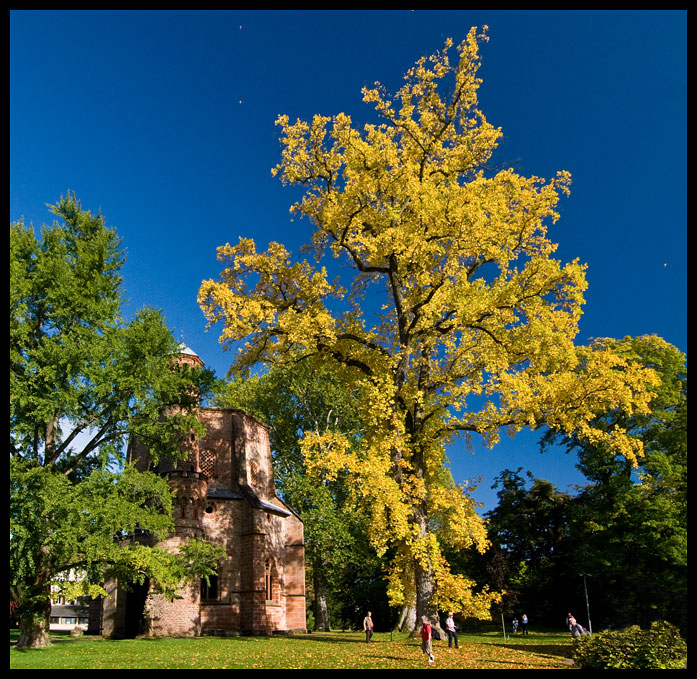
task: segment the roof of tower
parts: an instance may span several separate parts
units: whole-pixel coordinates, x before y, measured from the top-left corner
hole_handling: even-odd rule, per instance
[[[253,507],[267,511],[282,516],[289,516],[293,513],[284,508],[270,502],[261,499],[257,495],[249,486],[240,486],[240,492],[228,489],[212,489],[207,492],[206,497],[212,499],[226,499],[239,500],[246,499]]]
[[[185,354],[194,356],[198,357],[198,355],[189,347],[185,344],[184,343],[180,343],[179,348],[181,354]]]
[[[203,367],[205,364],[203,360],[188,346],[182,342],[179,345],[179,356],[183,358],[180,360],[192,360],[197,363]],[[189,357],[188,359],[182,357]]]

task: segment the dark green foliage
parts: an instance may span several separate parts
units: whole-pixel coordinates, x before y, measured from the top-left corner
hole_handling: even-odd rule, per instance
[[[489,538],[493,545],[484,558],[486,564],[484,580],[497,590],[506,592],[501,603],[493,612],[509,617],[515,614],[519,617],[524,612],[537,624],[554,624],[563,619],[564,612],[557,608],[571,605],[569,597],[579,573],[568,573],[572,554],[573,537],[571,533],[573,506],[573,500],[569,493],[559,492],[554,485],[529,473],[526,480],[518,471],[504,470],[496,479],[498,506],[486,515],[489,522]]]
[[[580,638],[574,641],[574,661],[583,669],[681,669],[686,667],[687,659],[687,645],[676,627],[665,621],[653,622],[649,630],[644,630],[637,626],[633,626],[617,631],[611,630]]]

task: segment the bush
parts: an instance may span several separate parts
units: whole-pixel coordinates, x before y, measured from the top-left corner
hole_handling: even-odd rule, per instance
[[[643,630],[636,625],[619,631],[607,631],[574,640],[574,660],[582,669],[681,669],[686,666],[687,654],[687,647],[677,628],[665,621],[653,622],[649,630]]]

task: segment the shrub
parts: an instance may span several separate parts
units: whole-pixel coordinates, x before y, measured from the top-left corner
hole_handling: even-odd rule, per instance
[[[615,631],[607,631],[574,640],[574,660],[582,669],[680,669],[686,667],[687,647],[677,628],[665,621],[653,622],[649,630],[643,630],[637,626]]]

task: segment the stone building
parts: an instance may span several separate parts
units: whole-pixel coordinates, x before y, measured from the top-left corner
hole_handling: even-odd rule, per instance
[[[188,443],[188,459],[175,465],[160,464],[155,470],[167,476],[174,493],[174,533],[161,545],[173,550],[190,538],[198,537],[225,549],[226,556],[219,565],[218,576],[195,587],[182,589],[180,598],[171,601],[151,591],[147,583],[126,589],[117,582],[106,583],[110,596],[97,602],[91,613],[89,631],[113,638],[139,635],[174,636],[265,634],[277,632],[305,631],[305,589],[303,524],[296,514],[276,495],[267,427],[239,410],[200,407],[198,420],[205,425],[206,433],[199,439],[192,434]],[[153,468],[146,449],[135,440],[129,448],[129,458],[142,470]],[[183,345],[180,360],[195,365],[204,365],[195,353]]]

